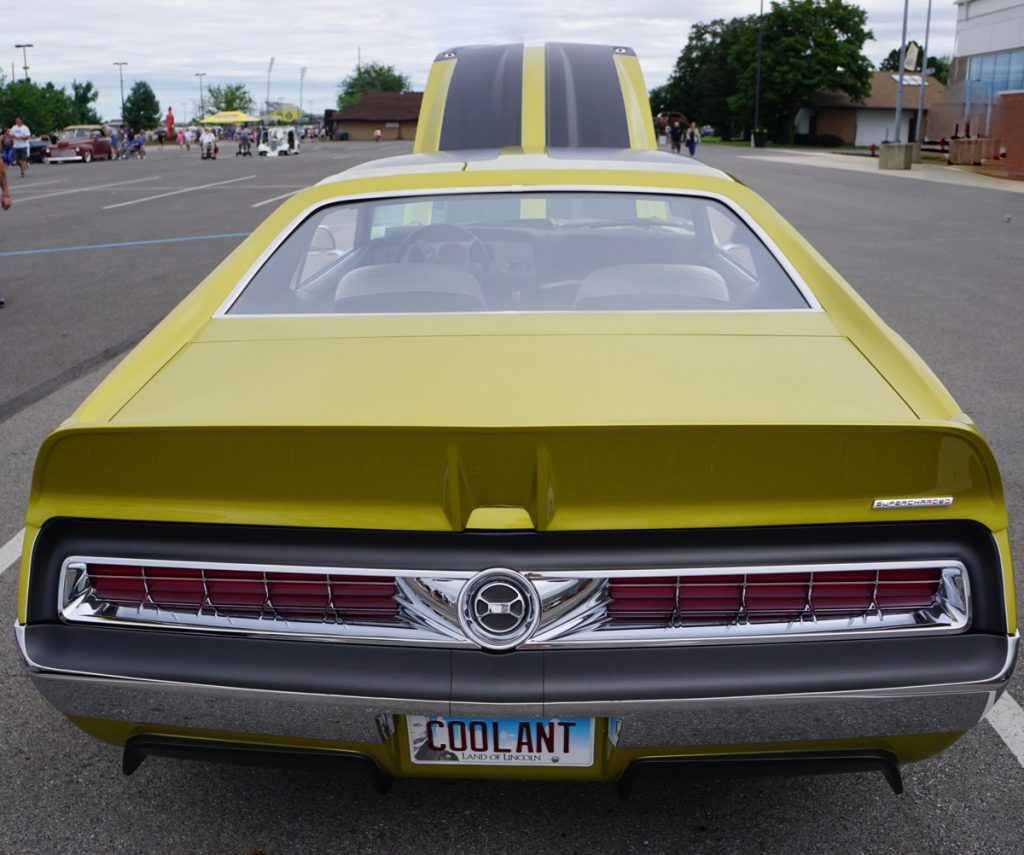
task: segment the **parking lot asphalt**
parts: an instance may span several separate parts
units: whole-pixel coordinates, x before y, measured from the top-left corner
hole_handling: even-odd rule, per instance
[[[376,797],[361,779],[151,759],[132,778],[121,777],[118,749],[92,742],[40,699],[23,674],[7,629],[0,657],[0,853],[165,853],[460,852],[718,852],[857,853],[910,852],[1019,853],[1024,813],[1024,768],[992,727],[983,723],[940,757],[905,768],[907,793],[897,798],[877,775],[639,785],[631,801],[621,804],[607,785],[401,780],[388,797]],[[15,207],[0,217],[0,290],[9,302],[0,312],[0,548],[21,529],[34,452],[48,430],[64,418],[116,361],[288,194],[365,158],[408,152],[409,143],[328,143],[309,146],[298,159],[234,159],[229,147],[216,162],[200,162],[197,153],[155,149],[144,161],[39,167],[11,181]],[[1024,196],[1005,185],[897,177],[782,152],[702,145],[698,156],[744,181],[774,204],[924,358],[987,433],[1002,467],[1018,565],[1018,590],[1024,590],[1024,394],[1024,351],[1019,346],[1024,310]],[[17,571],[0,567],[0,624],[13,622]],[[1009,691],[1024,701],[1024,676],[1019,668]]]

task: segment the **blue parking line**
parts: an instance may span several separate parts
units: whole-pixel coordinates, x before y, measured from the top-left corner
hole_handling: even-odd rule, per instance
[[[129,247],[195,241],[244,237],[248,236],[250,232],[241,232],[239,233],[230,233],[146,240],[71,246],[0,252],[0,257],[6,257],[53,253]]]

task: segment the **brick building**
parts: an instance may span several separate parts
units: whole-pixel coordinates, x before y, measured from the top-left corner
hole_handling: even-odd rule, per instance
[[[890,71],[875,71],[872,76],[872,90],[863,103],[853,103],[845,93],[833,92],[820,93],[815,99],[812,106],[799,112],[796,122],[797,133],[825,134],[840,138],[848,145],[866,146],[896,139],[895,128],[895,112],[898,88],[898,74]],[[920,86],[925,85],[924,127],[930,138],[937,135],[928,123],[929,112],[934,104],[943,97],[944,88],[940,82],[931,78],[925,80],[918,74],[903,74],[903,112],[899,139],[906,141],[915,139]]]
[[[380,128],[385,140],[413,140],[415,137],[423,92],[367,92],[356,106],[343,111],[328,110],[325,114],[325,125],[332,138],[337,138],[340,133],[347,133],[350,140],[371,140],[375,129]]]
[[[936,106],[934,118],[944,136],[994,137],[1005,151],[1007,171],[1013,177],[1024,178],[1024,0],[955,0],[958,14],[954,54],[949,83],[945,96]]]

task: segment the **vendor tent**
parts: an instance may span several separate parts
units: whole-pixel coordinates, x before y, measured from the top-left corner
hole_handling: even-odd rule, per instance
[[[251,123],[260,121],[259,117],[250,115],[238,110],[231,110],[227,111],[220,111],[199,121],[203,124],[219,125]]]

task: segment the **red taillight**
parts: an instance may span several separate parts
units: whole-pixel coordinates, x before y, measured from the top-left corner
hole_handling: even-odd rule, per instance
[[[366,620],[393,620],[398,614],[395,578],[390,576],[357,576],[338,573],[292,573],[276,570],[211,569],[199,567],[177,567],[133,565],[90,564],[87,568],[88,581],[96,598],[120,606],[155,608],[173,612],[204,613],[235,617],[258,617],[284,619],[316,619],[330,621]]]
[[[609,585],[608,616],[616,623],[713,623],[788,621],[813,616],[817,618],[852,618],[880,612],[911,612],[931,607],[940,595],[942,568],[882,569],[817,572],[807,571],[716,575],[700,573],[675,577],[612,578]]]

